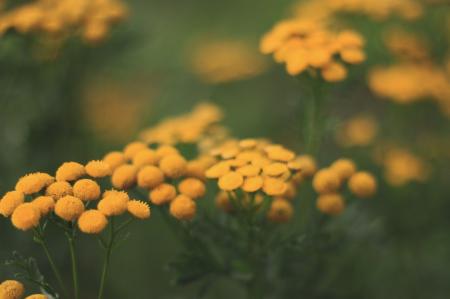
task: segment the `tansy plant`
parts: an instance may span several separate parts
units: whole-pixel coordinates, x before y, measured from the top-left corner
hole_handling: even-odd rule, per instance
[[[146,141],[133,141],[120,150],[107,153],[101,160],[95,160],[82,164],[75,162],[62,163],[54,175],[38,172],[29,174],[19,179],[14,190],[6,193],[0,202],[0,214],[9,218],[16,229],[33,232],[34,239],[44,250],[59,285],[57,289],[50,286],[32,263],[25,263],[17,256],[11,263],[27,271],[21,277],[38,285],[44,294],[29,298],[68,298],[66,288],[58,267],[52,257],[46,241],[49,226],[59,227],[68,240],[72,264],[73,298],[78,299],[84,296],[79,289],[76,248],[77,236],[81,233],[95,236],[104,250],[104,260],[101,274],[98,298],[104,298],[105,284],[113,249],[124,239],[122,232],[134,219],[146,219],[150,217],[149,201],[154,209],[161,214],[176,238],[184,245],[182,253],[169,264],[177,284],[183,285],[196,281],[203,281],[202,292],[206,292],[216,279],[223,277],[233,279],[246,288],[250,298],[261,298],[271,283],[267,272],[274,266],[272,259],[297,242],[299,236],[314,236],[309,229],[312,224],[315,231],[320,231],[323,223],[316,223],[315,218],[321,218],[325,223],[345,210],[344,191],[346,182],[351,194],[363,198],[373,196],[377,187],[375,178],[369,173],[357,170],[356,164],[349,159],[341,159],[320,170],[314,157],[306,154],[300,155],[282,145],[263,138],[236,139],[228,137],[212,138],[209,133],[223,115],[217,106],[203,104],[188,115],[163,121],[155,129],[148,129],[139,136]],[[23,288],[19,282],[6,281],[0,290],[7,293],[2,299],[22,298]],[[303,204],[312,202],[316,198],[317,213],[301,208]],[[185,126],[195,128],[191,135],[176,125],[186,119]],[[294,225],[297,212],[300,219],[306,219],[306,225],[298,227]],[[319,195],[302,193],[310,184]],[[188,141],[195,145],[194,150],[182,146]],[[200,146],[207,140],[209,146]]]

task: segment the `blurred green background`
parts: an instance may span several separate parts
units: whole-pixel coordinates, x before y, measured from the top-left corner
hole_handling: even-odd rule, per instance
[[[293,2],[286,0],[236,1],[189,1],[125,1],[130,9],[130,17],[115,28],[107,41],[96,47],[86,46],[75,38],[67,43],[52,61],[40,61],[31,57],[37,41],[10,33],[0,40],[0,194],[12,189],[18,177],[33,171],[53,171],[64,161],[87,161],[100,158],[109,150],[118,149],[134,138],[139,130],[157,122],[165,117],[189,111],[199,101],[209,100],[221,106],[225,113],[225,123],[237,137],[267,137],[302,152],[302,114],[306,93],[299,81],[287,75],[282,67],[257,52],[260,37],[287,14]],[[447,298],[450,293],[450,171],[449,122],[432,102],[421,102],[406,106],[376,99],[368,90],[364,79],[369,65],[388,63],[390,56],[383,54],[379,31],[390,22],[402,24],[397,18],[379,25],[363,17],[351,20],[368,38],[368,60],[366,65],[352,68],[348,80],[329,87],[331,96],[326,116],[328,120],[327,134],[318,157],[320,164],[325,165],[340,157],[352,157],[362,168],[372,170],[380,179],[380,189],[375,199],[364,210],[354,206],[332,223],[345,233],[345,242],[330,253],[312,277],[291,277],[290,298]],[[106,298],[195,298],[198,285],[182,288],[171,285],[166,263],[184,249],[170,234],[156,212],[151,220],[133,225],[131,238],[114,253]],[[379,120],[380,130],[377,142],[394,142],[410,149],[428,161],[432,168],[432,176],[427,183],[411,183],[401,187],[390,187],[382,178],[382,169],[371,158],[375,146],[363,148],[340,148],[332,137],[343,120],[359,113],[369,113]],[[268,67],[263,73],[244,80],[209,85],[192,72],[189,53],[195,43],[204,40],[238,40],[247,43]],[[448,53],[448,3],[429,10],[425,19],[407,27],[421,32],[430,39],[437,62]],[[12,228],[8,219],[0,218],[0,260],[6,260],[16,248],[23,254],[36,256],[44,273],[50,273],[42,252],[27,233],[19,233]],[[83,236],[79,247],[82,290],[86,291],[86,299],[95,297],[100,268],[101,252],[93,238]],[[211,291],[207,298],[243,297],[242,290],[230,281],[221,280]],[[53,237],[51,247],[69,280],[69,264],[67,247],[64,238]],[[13,273],[11,268],[0,266],[0,278],[4,279]],[[307,287],[299,285],[308,280]]]

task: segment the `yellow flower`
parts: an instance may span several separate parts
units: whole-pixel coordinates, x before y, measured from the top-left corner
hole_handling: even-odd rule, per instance
[[[138,186],[142,188],[149,189],[153,188],[159,185],[164,182],[164,175],[162,171],[158,167],[150,165],[146,166],[144,166],[138,173],[137,178]]]
[[[66,196],[67,195],[73,195],[73,189],[69,182],[63,181],[57,181],[48,186],[46,190],[46,195],[51,196],[56,200],[58,200],[62,197]]]
[[[283,146],[273,146],[265,149],[267,153],[268,158],[275,161],[289,162],[295,158],[295,153],[282,147]]]
[[[107,216],[115,216],[123,214],[127,211],[127,206],[129,199],[128,194],[124,192],[121,192],[113,190],[105,192],[103,200],[100,200],[97,207],[100,212]]]
[[[0,202],[0,214],[1,214],[5,217],[9,217],[14,211],[18,206],[24,202],[24,195],[22,192],[16,191],[8,191],[3,197]]]
[[[237,172],[230,172],[219,178],[218,185],[221,190],[228,191],[232,191],[242,186],[244,182],[244,178],[243,178],[242,174],[241,174]]]
[[[54,178],[46,173],[37,172],[35,173],[29,174],[21,178],[20,178],[15,187],[16,190],[23,193],[27,195],[39,192],[41,190],[49,185],[54,182]]]
[[[11,217],[12,224],[18,229],[26,231],[39,225],[39,221],[41,216],[39,210],[31,203],[23,203],[17,207],[14,211]]]
[[[59,181],[73,181],[78,179],[86,174],[86,173],[85,169],[83,165],[76,162],[65,162],[57,169],[56,174],[56,180]]]
[[[137,172],[138,170],[136,166],[128,164],[125,164],[120,166],[115,169],[111,178],[112,186],[118,189],[127,189],[132,187],[136,182],[137,176]]]
[[[109,153],[104,156],[103,161],[109,165],[112,171],[113,171],[118,167],[126,163],[126,159],[125,155],[121,152],[117,151],[114,151]]]
[[[205,174],[207,178],[218,178],[223,176],[231,171],[230,169],[230,165],[227,163],[222,161],[214,165],[207,170]]]
[[[282,223],[287,222],[292,218],[293,214],[293,209],[292,205],[288,200],[281,198],[275,198],[272,202],[269,210],[267,214],[267,218],[271,221],[277,223]]]
[[[127,209],[130,214],[139,219],[146,219],[150,217],[151,212],[150,208],[147,203],[141,202],[143,201],[133,200],[129,200],[127,204]]]
[[[206,157],[201,157],[195,160],[188,161],[186,168],[186,172],[185,175],[189,177],[192,177],[204,180],[206,179],[206,170],[210,167],[215,163],[215,159],[213,157],[205,156]]]
[[[186,171],[187,162],[186,161],[183,157],[177,154],[172,154],[174,155],[169,155],[162,158],[159,164],[159,166],[162,171],[167,177],[172,178],[178,178],[184,175]]]
[[[157,164],[159,160],[158,156],[154,150],[150,149],[145,149],[140,151],[133,157],[132,161],[134,165],[140,168],[147,165],[155,165]]]
[[[263,168],[263,171],[265,175],[270,176],[275,176],[273,177],[279,176],[287,172],[289,172],[288,166],[286,164],[277,162],[268,165]]]
[[[373,175],[367,172],[358,172],[351,176],[348,184],[349,188],[353,194],[360,198],[365,198],[373,196],[375,193],[377,188],[377,184],[376,180]]]
[[[257,166],[249,164],[250,165],[246,165],[242,166],[236,169],[236,171],[246,177],[251,177],[259,175],[261,171],[261,168]],[[233,160],[236,161],[240,161],[242,164],[242,161],[243,161],[247,164],[247,162],[243,160],[237,160]],[[234,165],[236,165],[235,163]]]
[[[430,168],[428,164],[420,158],[407,150],[400,148],[392,148],[385,153],[382,162],[385,169],[384,174],[388,183],[394,186],[400,186],[412,181],[424,182],[429,178],[430,172]]]
[[[88,234],[98,234],[102,232],[104,230],[108,223],[108,221],[104,214],[97,210],[92,209],[94,210],[88,210],[82,213],[80,217],[78,219],[78,226],[81,232]]]
[[[330,193],[328,194],[323,194],[318,197],[316,203],[317,209],[321,211],[322,213],[332,215],[336,215],[341,214],[345,207],[345,203],[341,195],[334,193]]]
[[[75,220],[83,213],[85,208],[82,201],[78,198],[73,196],[68,195],[63,197],[58,200],[55,206],[55,214],[61,218],[67,221],[71,221]]]
[[[23,284],[17,281],[13,280],[6,280],[0,284],[0,298],[3,299],[21,299],[24,293],[24,288]]]
[[[179,192],[193,199],[195,199],[200,198],[204,196],[206,192],[206,188],[204,183],[200,180],[195,178],[186,178],[179,183],[178,188]]]
[[[332,193],[338,190],[340,186],[340,179],[337,173],[329,168],[325,168],[318,171],[315,175],[313,179],[313,186],[316,192],[323,194],[330,193]]]
[[[192,220],[196,213],[196,205],[195,201],[185,195],[178,195],[175,199],[171,201],[170,206],[170,212],[172,216],[179,220]]]
[[[217,207],[224,211],[228,213],[233,211],[233,209],[234,209],[229,197],[228,193],[224,191],[220,191],[217,195],[215,200],[216,204]]]
[[[280,196],[285,193],[287,189],[287,185],[286,182],[276,178],[267,177],[264,179],[263,186],[263,190],[267,195],[272,196]]]
[[[330,167],[330,169],[336,172],[339,177],[341,181],[345,180],[351,177],[356,171],[356,166],[354,162],[352,160],[348,159],[339,159],[332,163]]]
[[[100,187],[97,182],[94,181],[90,179],[82,179],[77,181],[76,181],[74,185],[73,186],[73,195],[78,198],[84,201],[90,201],[95,200],[99,198],[101,193]]]
[[[25,298],[26,299],[47,299],[49,298],[45,295],[41,294],[32,294],[34,295],[30,295]]]
[[[113,173],[109,164],[103,161],[99,160],[93,160],[95,161],[91,161],[86,164],[85,169],[88,175],[95,178],[100,178],[111,175]]]
[[[323,68],[321,73],[323,78],[327,81],[330,82],[335,82],[344,80],[347,76],[347,71],[343,65],[339,63],[330,63],[323,67]]]
[[[340,145],[345,147],[360,146],[366,146],[372,143],[376,137],[378,130],[378,125],[375,119],[369,115],[358,115],[351,118],[344,123],[342,127],[338,132],[336,137],[337,141]]]
[[[39,196],[32,201],[32,204],[40,211],[40,215],[43,216],[47,215],[47,214],[53,210],[55,206],[55,202],[52,196]]]
[[[296,158],[292,163],[296,162],[297,163],[299,164],[300,172],[301,176],[306,177],[311,177],[316,173],[317,169],[316,161],[315,160],[312,156],[308,155],[301,155]],[[288,166],[289,168],[289,163]]]
[[[148,148],[146,144],[142,142],[136,141],[128,144],[124,149],[124,155],[126,159],[131,160],[132,160],[135,155],[142,150],[144,150]]]
[[[178,155],[180,154],[178,150],[174,147],[169,145],[160,145],[156,150],[156,154],[158,158],[158,162],[163,158],[170,155]]]
[[[251,177],[248,177],[244,179],[244,182],[242,186],[242,190],[250,193],[255,192],[259,190],[263,187],[264,179],[260,176],[255,176]]]
[[[149,194],[149,198],[152,203],[156,205],[162,205],[168,203],[173,200],[176,196],[177,194],[176,190],[174,186],[170,184],[162,183],[154,188]]]

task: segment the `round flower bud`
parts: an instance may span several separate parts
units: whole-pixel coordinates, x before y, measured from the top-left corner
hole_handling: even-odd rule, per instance
[[[55,204],[53,197],[49,196],[39,196],[32,201],[32,204],[40,211],[40,215],[42,216],[46,215],[50,212],[54,210]]]
[[[293,214],[293,209],[292,205],[288,200],[281,198],[275,198],[272,202],[269,210],[267,214],[267,218],[271,221],[277,223],[283,223],[288,221],[292,218]]]
[[[350,178],[356,171],[356,166],[354,162],[349,159],[339,159],[334,162],[330,167],[330,169],[331,169],[337,173],[341,181]]]
[[[343,65],[339,63],[333,62],[329,63],[329,64],[322,68],[321,73],[325,81],[331,82],[335,82],[340,81],[346,78],[347,76],[347,71]]]
[[[164,175],[162,171],[157,167],[152,165],[147,165],[149,166],[145,166],[139,171],[137,176],[138,186],[142,188],[149,189],[153,188],[159,185],[164,182]]]
[[[136,141],[128,144],[124,149],[124,155],[126,159],[130,160],[139,152],[148,148],[146,144],[142,142]]]
[[[341,214],[345,207],[345,203],[341,195],[333,193],[330,194],[323,194],[318,197],[316,203],[317,209],[321,211],[322,213],[332,215],[336,215]]]
[[[304,155],[297,157],[296,161],[299,165],[301,175],[305,177],[311,177],[316,173],[317,169],[317,167],[316,162],[312,156],[308,155]]]
[[[170,212],[172,216],[179,220],[192,220],[196,213],[196,203],[190,198],[184,195],[178,195],[170,204]]]
[[[21,178],[20,178],[15,187],[16,190],[25,194],[28,195],[39,192],[41,190],[49,185],[54,182],[54,178],[51,176],[45,173],[38,172],[36,173],[29,174]]]
[[[22,192],[16,191],[11,191],[6,193],[3,197],[0,202],[0,214],[1,214],[5,217],[9,217],[14,211],[18,206],[24,202],[24,195]]]
[[[113,173],[109,164],[103,161],[97,160],[93,160],[95,161],[91,161],[86,164],[85,169],[88,175],[95,178],[100,178],[111,175]]]
[[[373,196],[375,193],[377,188],[377,184],[376,180],[373,175],[367,172],[358,172],[352,175],[348,183],[349,188],[351,192],[360,198],[365,198]]]
[[[123,214],[127,211],[127,204],[129,200],[128,194],[124,192],[113,191],[109,191],[102,200],[100,200],[97,207],[100,212],[107,216],[115,216]]]
[[[47,299],[49,298],[45,295],[41,294],[32,294],[34,295],[30,295],[25,298],[26,299]]]
[[[174,147],[169,145],[163,145],[159,147],[156,149],[156,153],[159,161],[164,157],[171,155],[179,155],[179,151]]]
[[[187,161],[181,156],[177,154],[171,154],[173,155],[169,155],[162,158],[159,164],[160,168],[165,175],[170,178],[178,178],[184,175],[186,171],[187,163]]]
[[[137,171],[138,170],[134,165],[124,164],[126,165],[122,165],[115,169],[111,178],[112,184],[115,188],[120,189],[126,189],[130,188],[136,183]]]
[[[46,195],[51,196],[56,200],[58,200],[62,197],[66,196],[67,195],[73,195],[73,189],[69,182],[63,181],[57,181],[48,186],[46,190]]]
[[[133,200],[129,200],[127,204],[127,209],[130,214],[137,218],[142,220],[145,219],[149,218],[151,213],[150,208],[147,203],[141,202],[143,201]]]
[[[103,161],[109,165],[111,170],[112,171],[113,171],[118,167],[126,163],[126,159],[124,154],[122,152],[116,151],[114,151],[109,153],[104,156]]]
[[[133,158],[132,161],[135,166],[139,168],[144,166],[147,165],[155,165],[158,163],[159,159],[155,151],[151,149],[147,148],[138,152]]]
[[[313,179],[313,186],[316,192],[323,194],[328,193],[332,193],[338,190],[340,186],[340,179],[337,173],[334,171],[330,169],[322,169],[316,173]]]
[[[83,213],[85,208],[82,201],[78,198],[73,196],[68,195],[63,197],[59,200],[57,202],[55,206],[55,214],[61,218],[67,221],[71,221],[75,220]]]
[[[0,284],[0,298],[3,299],[21,299],[24,293],[24,288],[23,284],[17,281],[13,280],[7,280]]]
[[[218,193],[215,200],[216,204],[217,207],[228,213],[233,211],[234,208],[230,200],[229,196],[226,191],[222,191]]]
[[[280,196],[285,193],[288,187],[287,186],[286,182],[276,178],[275,178],[268,177],[264,178],[263,186],[263,190],[267,195],[272,196]]]
[[[100,197],[101,191],[100,187],[97,182],[94,181],[90,179],[83,179],[76,181],[73,187],[73,192],[74,196],[84,201],[89,201],[98,199]]]
[[[193,199],[196,199],[204,196],[206,192],[206,188],[204,183],[200,180],[195,178],[187,178],[180,182],[179,186],[178,184],[178,189],[180,193],[185,195]]]
[[[85,169],[83,165],[76,162],[65,162],[57,169],[56,173],[56,177],[57,181],[73,181],[78,179],[86,174]]]
[[[162,205],[168,203],[174,199],[176,197],[177,193],[175,188],[172,184],[163,183],[154,188],[149,194],[149,198],[152,203],[156,205]]]
[[[221,190],[228,191],[232,191],[242,186],[244,182],[244,178],[243,178],[242,174],[232,171],[219,178],[218,183],[218,185]]]
[[[94,210],[89,210],[82,213],[80,217],[78,219],[78,226],[81,232],[88,234],[98,234],[102,232],[104,230],[108,223],[108,221],[104,214],[97,210],[92,209]]]
[[[21,230],[26,231],[37,226],[39,222],[41,216],[39,210],[31,203],[23,203],[16,208],[13,213],[11,217],[12,224],[18,229]]]

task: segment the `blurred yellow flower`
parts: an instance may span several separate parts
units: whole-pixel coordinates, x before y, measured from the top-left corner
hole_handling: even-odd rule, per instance
[[[24,198],[25,198],[23,193],[18,191],[8,191],[3,197],[0,202],[0,212],[4,217],[8,217],[13,213],[16,208],[24,202]]]
[[[206,192],[206,187],[204,183],[200,180],[195,178],[186,178],[181,181],[178,186],[178,189],[180,193],[185,195],[193,199],[195,199],[200,198],[204,196]]]
[[[327,194],[322,194],[317,198],[316,205],[317,209],[321,211],[322,213],[332,215],[338,215],[343,212],[343,211],[345,207],[345,202],[343,198],[340,194],[334,193],[331,193]]]
[[[115,169],[111,178],[111,181],[114,188],[119,189],[127,189],[132,187],[136,184],[137,178],[138,168],[133,165],[129,164],[125,164],[120,166]]]
[[[370,197],[374,195],[377,189],[377,182],[374,176],[367,172],[361,171],[352,175],[349,180],[348,185],[351,192],[356,196],[360,198],[366,198]]]
[[[176,189],[173,185],[165,183],[162,183],[154,188],[149,194],[149,198],[152,203],[156,205],[161,205],[166,204],[173,200],[177,195],[177,193]]]
[[[148,165],[139,170],[137,177],[138,186],[145,189],[150,189],[155,187],[159,185],[164,182],[164,174],[161,170],[161,169],[157,167],[152,165]]]
[[[39,210],[34,204],[30,203],[22,203],[15,209],[11,217],[12,224],[18,229],[21,230],[26,231],[35,227],[38,226],[41,215]]]
[[[421,61],[430,59],[428,47],[424,40],[416,34],[411,33],[399,28],[390,28],[384,35],[384,42],[387,48],[394,56],[400,60],[415,61]]]
[[[292,217],[294,212],[293,209],[292,205],[288,200],[281,198],[275,198],[272,202],[268,212],[267,213],[267,218],[271,221],[277,223],[283,223],[289,221]]]
[[[334,170],[330,168],[325,168],[318,171],[315,175],[313,179],[313,186],[315,191],[320,194],[324,194],[333,193],[337,191],[341,186],[341,182],[339,174]]]
[[[179,220],[192,220],[196,213],[196,205],[195,201],[185,195],[178,195],[176,198],[171,201],[170,206],[170,211],[171,215]]]
[[[356,115],[345,121],[336,133],[336,140],[338,144],[344,147],[363,146],[367,146],[373,143],[378,133],[378,123],[375,118],[369,115]]]

